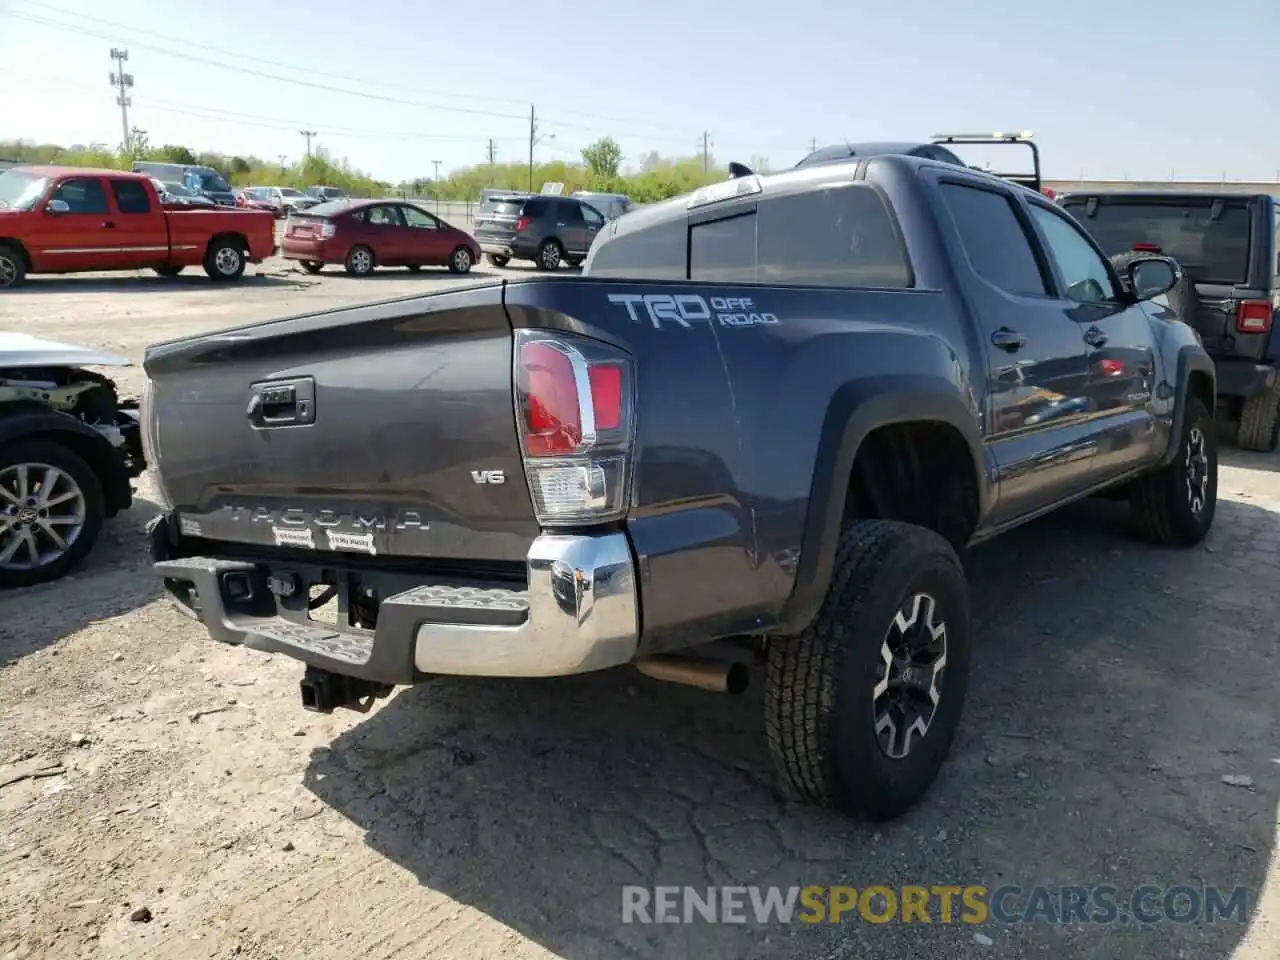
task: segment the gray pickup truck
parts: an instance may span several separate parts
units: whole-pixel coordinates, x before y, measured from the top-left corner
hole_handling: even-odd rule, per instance
[[[877,156],[765,176],[745,175],[610,222],[592,248],[583,276],[505,281],[265,322],[149,347],[143,433],[167,509],[150,527],[155,569],[175,603],[219,641],[282,653],[306,664],[301,697],[309,709],[368,708],[378,696],[433,675],[547,677],[632,665],[654,677],[727,691],[740,690],[754,667],[763,667],[767,737],[783,783],[802,798],[879,820],[903,813],[926,791],[944,761],[961,717],[971,648],[969,593],[959,551],[1072,501],[1097,493],[1128,497],[1137,529],[1155,543],[1188,546],[1203,539],[1216,512],[1217,454],[1211,423],[1215,371],[1193,328],[1153,301],[1178,282],[1177,264],[1155,253],[1128,261],[1122,277],[1077,222],[1043,195],[999,178],[923,157]]]

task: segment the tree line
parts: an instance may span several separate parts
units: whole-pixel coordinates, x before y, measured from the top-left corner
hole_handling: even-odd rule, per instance
[[[214,151],[196,151],[180,145],[152,145],[145,130],[133,128],[129,142],[116,149],[104,144],[62,146],[21,140],[0,140],[0,159],[22,163],[128,169],[135,159],[208,166],[220,171],[233,186],[336,186],[355,196],[383,196],[394,193],[445,200],[476,200],[484,188],[540,191],[543,183],[562,182],[565,194],[575,190],[625,193],[638,203],[650,203],[687,193],[705,184],[726,178],[712,157],[663,157],[655,151],[644,155],[636,167],[623,169],[621,148],[612,138],[604,137],[581,151],[580,162],[557,160],[535,164],[531,170],[526,162],[479,164],[454,170],[437,181],[427,176],[396,183],[380,180],[318,146],[307,159],[287,165],[251,155],[229,155]],[[752,158],[753,168],[767,167],[767,160]]]

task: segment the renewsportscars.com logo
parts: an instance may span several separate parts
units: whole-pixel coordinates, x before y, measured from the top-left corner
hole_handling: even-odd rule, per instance
[[[1228,889],[1211,886],[1139,886],[1127,894],[1112,885],[1021,888],[1011,885],[991,889],[982,885],[829,886],[797,887],[725,886],[721,887],[629,886],[622,887],[622,922],[647,924],[716,923],[837,923],[841,922],[947,924],[1125,924],[1247,922],[1254,899],[1250,889],[1240,886]]]

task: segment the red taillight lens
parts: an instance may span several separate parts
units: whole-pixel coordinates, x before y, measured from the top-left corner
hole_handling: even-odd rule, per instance
[[[515,231],[520,232],[526,229],[531,224],[531,217],[522,216],[515,222]]]
[[[593,523],[618,519],[626,514],[631,467],[632,435],[632,367],[629,355],[606,344],[573,335],[547,331],[521,330],[516,332],[515,369],[518,432],[535,513],[543,525]]]
[[[1242,301],[1237,308],[1237,330],[1241,333],[1247,333],[1251,334],[1268,332],[1271,327],[1273,315],[1272,304],[1267,301],[1251,301]]]
[[[1159,244],[1149,243],[1134,243],[1132,247],[1133,251],[1138,252],[1149,252],[1158,254],[1162,253],[1162,248]]]
[[[524,386],[525,450],[529,456],[544,456],[573,453],[582,441],[581,413],[573,364],[569,356],[547,342],[525,343],[521,348],[520,361],[525,380]]]

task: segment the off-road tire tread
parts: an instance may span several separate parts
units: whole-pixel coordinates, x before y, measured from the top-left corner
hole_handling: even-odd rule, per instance
[[[830,587],[817,616],[800,636],[770,642],[765,677],[765,731],[770,753],[788,791],[803,801],[838,807],[841,800],[833,789],[836,776],[831,757],[826,754],[827,725],[832,723],[844,630],[856,622],[884,561],[895,552],[908,550],[936,556],[937,546],[947,541],[926,528],[892,521],[858,521],[846,527],[838,544]],[[956,571],[963,577],[962,565],[952,551]]]
[[[1212,416],[1202,401],[1195,397],[1188,397],[1183,429],[1184,433],[1177,438],[1178,452],[1173,461],[1161,468],[1135,480],[1131,488],[1130,502],[1133,519],[1145,539],[1158,545],[1175,546],[1194,546],[1203,540],[1206,531],[1188,526],[1182,513],[1185,503],[1180,486],[1170,478],[1177,476],[1185,435],[1193,423],[1200,422],[1208,443],[1215,443],[1211,432],[1214,428]],[[1211,483],[1216,501],[1216,479]],[[1212,509],[1216,504],[1206,504],[1206,509]]]
[[[1242,449],[1260,452],[1274,452],[1280,437],[1280,384],[1269,389],[1258,392],[1247,398],[1242,406],[1241,414],[1236,433],[1236,443]]]

